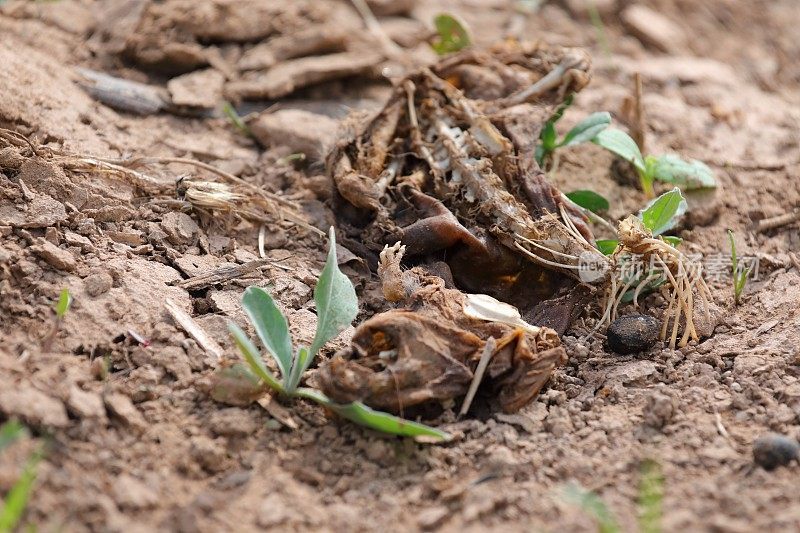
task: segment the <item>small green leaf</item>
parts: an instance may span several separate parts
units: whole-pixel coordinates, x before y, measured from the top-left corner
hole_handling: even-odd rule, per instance
[[[38,464],[41,461],[43,452],[41,448],[36,451],[28,458],[21,476],[6,495],[2,510],[0,510],[0,532],[9,532],[14,531],[20,520],[24,512],[30,497],[36,477]]]
[[[597,112],[590,115],[584,119],[569,131],[558,145],[562,146],[569,146],[590,141],[611,124],[611,115],[607,112]]]
[[[0,450],[5,448],[17,440],[26,436],[27,434],[27,429],[18,420],[9,420],[0,427]]]
[[[264,346],[275,359],[280,370],[282,379],[286,381],[291,372],[292,358],[292,344],[288,324],[285,317],[272,298],[263,288],[251,286],[246,289],[242,299],[242,305]]]
[[[670,191],[663,194],[649,203],[638,215],[645,227],[651,231],[654,235],[659,235],[675,226],[679,217],[686,212],[687,206],[686,202],[677,186]]]
[[[289,392],[293,392],[297,387],[302,376],[303,371],[307,368],[310,363],[310,353],[307,347],[300,347],[298,351],[293,365],[291,374],[286,387]]]
[[[56,315],[58,319],[63,319],[70,307],[72,302],[72,297],[69,292],[68,288],[64,288],[61,292],[58,300],[55,307]]]
[[[625,160],[633,164],[640,173],[644,173],[646,169],[644,159],[635,141],[627,134],[619,129],[611,128],[606,128],[596,135],[591,141]]]
[[[620,241],[613,239],[601,239],[595,241],[596,246],[601,253],[605,255],[609,255],[613,253],[616,249]]]
[[[355,402],[348,404],[336,404],[321,392],[313,389],[305,388],[298,388],[296,392],[298,396],[306,398],[321,404],[332,410],[344,418],[363,426],[385,433],[408,437],[425,442],[447,442],[453,438],[447,433],[423,424],[406,420],[390,414],[374,410],[360,402]]]
[[[711,169],[702,162],[695,160],[685,160],[676,155],[669,154],[654,158],[648,155],[648,166],[652,177],[656,180],[673,184],[684,190],[688,190],[704,188],[715,188],[717,184]]]
[[[335,230],[331,227],[329,233],[329,250],[327,260],[314,291],[318,320],[316,333],[310,349],[310,355],[306,363],[306,368],[323,345],[352,323],[358,313],[358,301],[354,287],[349,278],[339,270],[336,251]]]
[[[273,389],[280,393],[284,393],[284,388],[278,380],[266,367],[257,348],[248,337],[246,333],[233,322],[228,322],[228,328],[235,343],[253,372],[269,386]]]
[[[445,13],[437,15],[434,19],[434,25],[438,35],[436,40],[431,45],[435,52],[439,55],[444,55],[458,51],[470,45],[471,41],[469,34],[464,23],[453,15]]]
[[[590,190],[578,190],[566,194],[567,197],[573,202],[579,206],[596,213],[602,211],[608,210],[610,206],[609,201],[597,193]]]
[[[682,240],[680,237],[672,236],[662,236],[662,239],[666,242],[672,246],[677,248],[682,242]]]

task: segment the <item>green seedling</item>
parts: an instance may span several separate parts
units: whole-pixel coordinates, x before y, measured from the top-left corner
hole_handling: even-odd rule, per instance
[[[619,533],[621,530],[615,518],[608,508],[604,501],[595,493],[577,485],[572,483],[564,487],[563,496],[566,501],[576,506],[593,519],[597,524],[599,533]]]
[[[353,322],[358,312],[358,300],[352,283],[338,268],[334,230],[330,229],[330,246],[326,262],[314,292],[318,320],[315,336],[310,346],[293,347],[286,318],[269,294],[263,288],[252,286],[247,288],[242,299],[242,305],[262,344],[276,364],[279,374],[275,375],[266,365],[259,350],[242,329],[232,322],[228,324],[233,339],[253,373],[277,393],[289,397],[301,397],[318,403],[343,417],[361,425],[387,433],[414,438],[421,441],[446,441],[452,438],[448,434],[431,427],[374,410],[360,402],[337,404],[325,396],[322,392],[309,388],[299,387],[303,374],[307,370],[322,347]]]
[[[675,188],[673,190],[663,194],[650,202],[637,214],[644,226],[656,236],[676,248],[681,244],[682,239],[675,236],[667,236],[662,234],[675,226],[679,218],[686,212],[687,204],[679,189]],[[619,303],[628,303],[634,301],[639,294],[648,294],[668,281],[663,275],[659,275],[652,271],[642,272],[640,276],[621,280],[622,284],[634,287],[625,292]],[[616,251],[619,245],[619,239],[601,239],[595,241],[596,247],[605,255],[611,255]]]
[[[640,471],[641,475],[638,490],[637,504],[639,533],[659,533],[661,529],[661,524],[664,481],[660,466],[655,460],[647,459],[642,463]],[[579,508],[596,522],[600,533],[618,533],[622,531],[617,520],[603,500],[594,492],[586,489],[576,484],[572,483],[563,488],[563,499]]]
[[[54,307],[54,309],[56,314],[55,319],[49,331],[41,341],[42,349],[44,351],[48,351],[61,325],[67,314],[72,303],[72,297],[67,288],[63,288]]]
[[[238,113],[233,105],[229,102],[225,101],[222,106],[222,111],[230,121],[240,132],[249,137],[254,137],[252,132]]]
[[[641,186],[647,198],[653,198],[655,194],[653,185],[655,180],[672,184],[683,190],[689,190],[716,187],[716,181],[710,168],[702,162],[695,160],[685,160],[675,155],[669,154],[658,156],[649,155],[644,157],[636,143],[627,133],[615,128],[606,128],[598,133],[591,141],[630,163],[635,169],[639,177]]]
[[[598,134],[609,126],[611,122],[610,114],[606,112],[600,112],[594,113],[585,118],[565,134],[563,138],[558,139],[555,125],[561,118],[564,112],[573,103],[573,96],[570,95],[551,117],[545,124],[540,134],[540,143],[536,146],[534,157],[541,167],[551,158],[556,149],[592,141]]]
[[[436,53],[441,56],[456,52],[466,47],[471,45],[471,39],[465,23],[455,16],[447,13],[438,14],[434,19],[434,24],[437,34],[432,43],[431,46]]]
[[[659,533],[661,529],[662,505],[664,493],[664,480],[659,463],[651,459],[647,459],[642,463],[640,471],[641,475],[639,486],[638,506],[639,514],[639,529],[640,533]]]
[[[39,448],[33,452],[26,462],[20,477],[5,496],[0,512],[0,533],[9,533],[15,530],[21,519],[31,495],[37,471],[37,467],[43,456],[43,447]],[[0,451],[15,441],[28,436],[27,429],[14,419],[0,426]]]
[[[729,239],[731,251],[731,262],[734,298],[735,305],[738,305],[740,301],[741,295],[746,285],[751,269],[740,267],[736,247],[733,230],[728,230]]]

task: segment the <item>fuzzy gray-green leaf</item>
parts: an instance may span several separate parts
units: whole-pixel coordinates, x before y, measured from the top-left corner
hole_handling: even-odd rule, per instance
[[[653,178],[659,181],[673,184],[684,190],[688,190],[704,188],[715,188],[717,184],[712,171],[709,167],[702,162],[697,160],[685,160],[676,155],[670,154],[666,154],[654,159],[651,166],[651,170]]]
[[[639,172],[645,172],[645,164],[644,159],[635,141],[627,134],[619,129],[611,128],[606,128],[596,135],[592,140],[592,142],[610,151],[625,160],[633,164]]]
[[[352,323],[358,312],[358,301],[353,284],[339,269],[337,260],[335,234],[332,227],[329,233],[329,250],[327,260],[316,286],[314,293],[318,320],[316,333],[312,344],[306,366],[311,362],[316,354],[326,342],[338,335],[341,331]]]
[[[609,112],[596,112],[585,118],[569,131],[561,142],[559,146],[569,146],[590,141],[609,126],[611,122],[611,118]]]
[[[286,380],[291,371],[292,361],[292,345],[287,321],[283,314],[277,306],[272,298],[263,288],[251,286],[246,289],[242,299],[242,305],[264,346],[275,359],[281,373],[281,378]]]
[[[284,389],[282,385],[266,367],[257,348],[252,342],[244,331],[232,322],[228,322],[228,328],[235,343],[253,372],[269,386],[278,392],[282,393]]]

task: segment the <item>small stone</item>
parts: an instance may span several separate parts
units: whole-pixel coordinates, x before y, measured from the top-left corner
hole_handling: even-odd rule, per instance
[[[612,322],[607,331],[607,348],[619,354],[628,354],[646,351],[654,345],[658,337],[659,329],[659,323],[655,318],[647,315],[628,315],[619,318]]]
[[[685,47],[686,35],[681,27],[651,8],[641,5],[635,4],[626,8],[621,15],[622,22],[628,30],[632,34],[643,43],[666,53],[680,53]]]
[[[174,105],[179,106],[213,109],[221,100],[223,85],[226,77],[219,71],[212,69],[205,69],[196,71],[173,78],[168,82],[167,87]]]
[[[98,296],[107,292],[113,287],[113,279],[111,275],[106,272],[102,271],[91,274],[84,279],[83,282],[86,293],[93,297]]]
[[[97,394],[85,391],[74,385],[70,390],[67,400],[67,407],[70,412],[81,418],[97,419],[102,420],[106,419],[106,411],[101,397]]]
[[[59,270],[70,272],[76,268],[77,263],[73,255],[68,251],[60,248],[49,241],[39,237],[36,245],[30,247],[31,251],[42,259],[51,266]]]
[[[450,513],[448,508],[444,506],[438,506],[426,509],[425,509],[418,513],[417,518],[417,525],[423,530],[432,530],[438,528],[443,523]]]
[[[266,528],[272,528],[280,525],[292,518],[293,514],[293,510],[281,496],[277,494],[268,494],[262,501],[256,517],[256,522],[259,527]]]
[[[755,463],[767,470],[772,470],[780,466],[784,466],[788,464],[793,460],[797,459],[800,452],[800,445],[795,439],[782,435],[774,433],[768,433],[757,438],[753,445],[753,455]]]

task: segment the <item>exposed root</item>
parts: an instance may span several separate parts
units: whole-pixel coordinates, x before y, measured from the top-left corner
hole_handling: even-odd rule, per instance
[[[661,340],[666,340],[669,333],[669,346],[673,348],[686,346],[689,340],[700,340],[694,322],[696,305],[702,305],[707,320],[710,319],[709,290],[702,277],[702,265],[693,263],[678,250],[659,238],[655,238],[642,224],[638,218],[631,216],[620,223],[619,233],[621,246],[612,256],[616,271],[620,270],[622,256],[632,257],[657,270],[649,273],[643,279],[633,274],[623,286],[618,286],[614,275],[605,299],[603,315],[594,330],[615,319],[618,307],[626,293],[635,284],[633,296],[634,305],[638,305],[638,295],[650,283],[662,277],[666,278],[662,291],[668,301],[660,334]],[[677,339],[682,318],[683,334]]]

